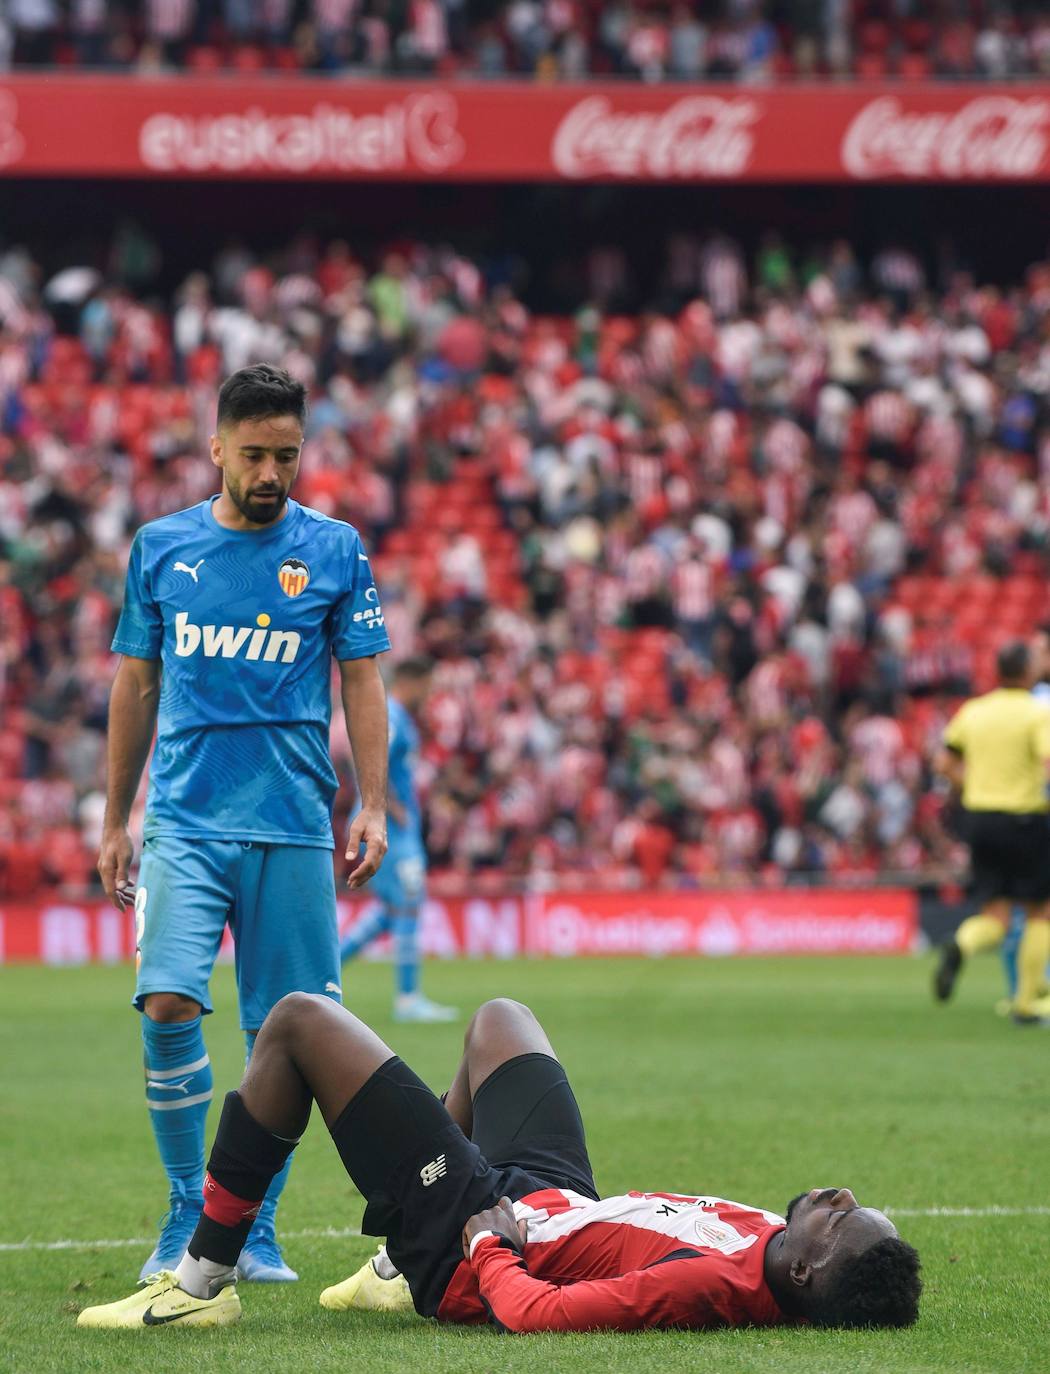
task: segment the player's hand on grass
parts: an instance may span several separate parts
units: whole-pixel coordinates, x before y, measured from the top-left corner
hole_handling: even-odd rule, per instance
[[[133,903],[135,896],[135,884],[130,880],[129,872],[133,855],[133,847],[127,827],[115,827],[104,830],[97,868],[106,894],[120,912]]]
[[[507,1239],[519,1250],[523,1249],[527,1239],[527,1227],[524,1220],[518,1221],[509,1198],[503,1196],[495,1207],[487,1209],[473,1216],[467,1221],[462,1234],[462,1243],[464,1256],[469,1259],[470,1244],[473,1238],[481,1232],[488,1231]]]
[[[345,857],[350,863],[359,858],[360,846],[365,845],[365,852],[349,874],[348,885],[351,889],[358,889],[365,885],[378,870],[387,851],[387,827],[385,810],[376,808],[363,808],[354,819],[350,829]]]

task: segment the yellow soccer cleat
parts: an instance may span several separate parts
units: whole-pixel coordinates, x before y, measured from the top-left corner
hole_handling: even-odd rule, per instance
[[[326,1289],[321,1293],[319,1301],[322,1306],[331,1310],[342,1311],[353,1309],[360,1310],[415,1311],[408,1285],[402,1274],[390,1279],[381,1278],[377,1273],[370,1258],[360,1269],[340,1283]]]
[[[214,1327],[232,1325],[241,1319],[241,1308],[235,1285],[226,1286],[212,1299],[196,1298],[178,1286],[175,1274],[169,1270],[150,1276],[147,1285],[126,1298],[107,1305],[91,1307],[82,1311],[77,1318],[77,1328],[112,1329],[140,1329],[168,1325]]]

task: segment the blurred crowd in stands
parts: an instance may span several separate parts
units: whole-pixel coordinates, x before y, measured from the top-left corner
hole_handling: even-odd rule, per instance
[[[751,82],[796,78],[969,77],[994,80],[1050,75],[1050,14],[1040,0],[691,0],[401,0],[88,0],[0,0],[0,62],[17,66],[75,66],[151,72],[169,68],[302,71],[359,74],[521,76],[547,80],[608,76],[654,81],[727,80]]]
[[[958,856],[926,761],[958,696],[990,685],[991,657],[1003,639],[1034,634],[1044,618],[1050,520],[1050,263],[1037,263],[1009,290],[981,284],[960,268],[933,284],[911,250],[892,244],[863,264],[844,241],[800,254],[772,235],[750,261],[728,236],[671,238],[659,308],[621,313],[631,267],[617,248],[596,248],[580,274],[585,302],[574,316],[535,316],[506,278],[448,249],[405,241],[364,262],[347,243],[299,238],[267,262],[232,243],[163,304],[155,290],[160,250],[132,223],[120,230],[105,268],[71,265],[48,280],[25,246],[0,248],[0,895],[27,896],[49,881],[77,894],[91,889],[102,807],[107,696],[115,665],[109,651],[132,533],[143,522],[207,497],[217,482],[206,452],[219,380],[250,361],[280,362],[309,386],[312,400],[297,499],[358,525],[373,555],[395,657],[425,652],[436,662],[420,775],[432,863],[473,884],[788,882],[813,874],[844,883],[948,872]],[[338,716],[331,736],[340,774],[339,827],[351,802],[347,746]]]

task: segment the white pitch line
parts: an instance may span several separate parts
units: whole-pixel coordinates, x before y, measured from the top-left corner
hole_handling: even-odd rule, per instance
[[[969,1207],[885,1208],[887,1216],[909,1218],[1013,1218],[1050,1216],[1050,1206],[1007,1207],[994,1205],[986,1207]],[[65,1239],[50,1241],[25,1240],[18,1242],[0,1242],[0,1252],[101,1250],[111,1248],[142,1247],[155,1243],[155,1237],[142,1238],[81,1240]],[[362,1233],[359,1228],[336,1228],[328,1227],[281,1232],[284,1240],[311,1239],[343,1239],[360,1237]]]
[[[901,1208],[889,1207],[885,1209],[886,1215],[893,1217],[915,1218],[934,1217],[960,1218],[1023,1217],[1050,1216],[1050,1206],[1008,1207],[993,1205],[985,1208],[957,1207]]]
[[[0,1252],[91,1250],[134,1247],[143,1247],[155,1244],[156,1236],[147,1238],[105,1239],[87,1240],[65,1239],[53,1241],[42,1241],[26,1240],[19,1242],[0,1242]],[[362,1233],[359,1228],[337,1228],[327,1227],[282,1232],[282,1239],[291,1240],[312,1238],[341,1239],[360,1237]]]

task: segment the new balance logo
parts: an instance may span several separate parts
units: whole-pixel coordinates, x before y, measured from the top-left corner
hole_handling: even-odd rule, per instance
[[[207,657],[237,658],[243,655],[245,660],[289,663],[294,662],[301,644],[301,634],[292,631],[245,627],[204,625],[200,626],[190,622],[186,612],[178,612],[175,618],[175,654],[181,657],[189,657],[200,651]],[[262,614],[259,619],[268,623],[269,617]]]
[[[447,1174],[446,1156],[442,1153],[433,1161],[425,1165],[419,1172],[424,1187],[428,1187]]]
[[[181,561],[177,561],[174,565],[174,571],[183,572],[191,576],[195,584],[199,582],[197,571],[205,560],[202,558],[198,563],[191,567]]]

